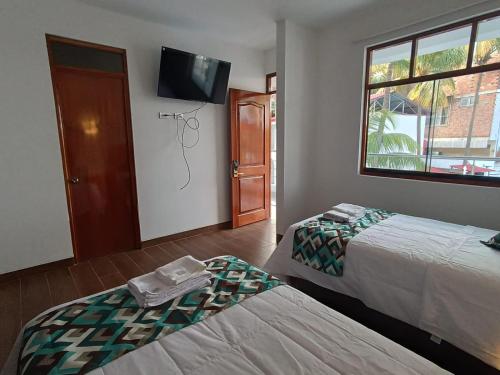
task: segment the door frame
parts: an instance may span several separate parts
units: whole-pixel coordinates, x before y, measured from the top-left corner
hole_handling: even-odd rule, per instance
[[[138,212],[138,203],[133,141],[129,87],[127,61],[126,50],[124,49],[58,36],[49,34],[45,34],[54,98],[58,132],[63,167],[64,181],[70,226],[71,237],[74,256],[77,262],[80,261],[80,254],[76,239],[76,231],[71,200],[71,193],[68,182],[70,178],[68,168],[67,154],[64,139],[64,132],[55,76],[58,69],[69,69],[83,72],[87,71],[95,73],[98,72],[104,75],[121,76],[123,80],[125,106],[125,128],[127,139],[127,153],[130,176],[132,200],[132,209],[134,233],[134,244],[136,248],[141,248],[140,228]],[[77,46],[91,48],[104,51],[113,52],[121,55],[123,63],[123,73],[110,73],[89,69],[65,67],[58,67],[53,60],[51,45],[56,42]]]
[[[271,171],[270,158],[271,154],[270,149],[270,112],[265,114],[266,130],[269,134],[266,134],[265,145],[264,145],[266,157],[268,161],[267,170],[267,179],[265,187],[265,207],[266,217],[255,221],[253,219],[255,212],[250,212],[246,214],[249,219],[241,221],[240,217],[241,213],[236,210],[236,206],[240,208],[240,197],[239,188],[234,185],[239,183],[238,177],[235,178],[232,173],[233,167],[232,162],[234,159],[239,160],[239,130],[233,132],[232,123],[237,124],[238,114],[238,108],[233,106],[233,96],[240,95],[240,99],[250,98],[254,98],[258,96],[270,96],[266,93],[254,92],[230,87],[228,96],[229,98],[229,121],[230,143],[230,151],[229,149],[231,168],[231,206],[232,218],[231,220],[233,229],[260,221],[269,219],[271,214]],[[238,195],[234,194],[236,189],[238,190]]]

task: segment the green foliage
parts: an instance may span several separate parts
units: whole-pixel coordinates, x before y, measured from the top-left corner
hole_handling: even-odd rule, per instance
[[[407,134],[393,132],[397,130],[397,126],[394,120],[394,114],[386,109],[370,112],[368,129],[367,152],[367,167],[390,169],[417,170],[424,170],[425,166],[424,162],[416,155],[417,151],[417,142]]]
[[[490,40],[482,41],[476,44],[476,47],[474,55],[474,65],[486,65],[496,52],[500,52],[500,38]]]
[[[444,71],[455,70],[465,66],[467,59],[467,49],[464,47],[460,48],[456,48],[425,55],[418,57],[416,71],[417,76],[423,76]],[[421,107],[426,109],[430,109],[434,103],[436,106],[441,107],[448,105],[447,97],[455,91],[455,81],[451,78],[443,79],[435,83],[435,81],[429,81],[418,83],[412,88],[408,94],[408,98]]]
[[[410,60],[400,60],[390,63],[375,65],[371,66],[371,74],[370,83],[376,83],[385,82],[391,80],[404,79],[409,77]]]

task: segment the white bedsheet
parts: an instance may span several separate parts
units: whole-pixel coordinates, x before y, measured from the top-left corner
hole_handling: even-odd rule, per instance
[[[479,239],[487,239],[494,235],[494,231],[446,223],[438,221],[401,215],[396,215],[362,232],[351,240],[347,247],[343,277],[334,277],[314,270],[291,259],[294,233],[300,223],[290,227],[273,255],[264,268],[270,273],[283,274],[304,278],[322,286],[359,299],[369,307],[406,322],[437,336],[472,354],[500,370],[500,253],[479,243]]]
[[[176,375],[203,374],[231,375],[236,374],[348,374],[448,374],[425,359],[327,307],[289,286],[280,286],[250,298],[237,305],[194,325],[181,330],[123,356],[105,366],[90,373],[94,375],[121,375],[136,374],[159,375],[172,374]],[[3,375],[16,373],[11,367],[10,372],[2,372]]]

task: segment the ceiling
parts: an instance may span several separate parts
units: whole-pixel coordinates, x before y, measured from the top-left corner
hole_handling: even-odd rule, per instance
[[[376,2],[378,0],[139,0],[79,0],[88,4],[179,28],[202,32],[210,36],[226,41],[251,47],[265,49],[273,47],[275,43],[275,21],[284,18],[306,25],[318,28],[328,22]]]

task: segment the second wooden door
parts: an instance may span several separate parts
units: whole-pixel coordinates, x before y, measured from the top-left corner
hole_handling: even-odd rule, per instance
[[[231,150],[232,198],[232,224],[234,228],[270,218],[270,190],[271,186],[270,175],[270,95],[242,90],[230,89]]]

